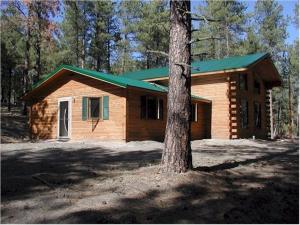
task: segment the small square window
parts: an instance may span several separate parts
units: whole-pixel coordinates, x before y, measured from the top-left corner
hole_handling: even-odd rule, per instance
[[[91,119],[97,118],[101,118],[101,98],[97,98],[91,97],[93,98],[89,98],[89,118],[93,118]]]
[[[141,119],[152,119],[154,120],[159,119],[163,119],[163,100],[157,97],[149,96],[141,96]]]

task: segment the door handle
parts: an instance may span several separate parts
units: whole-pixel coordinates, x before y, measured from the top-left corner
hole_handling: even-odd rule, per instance
[[[66,131],[67,131],[66,122],[66,110],[65,108],[64,115],[64,126]]]

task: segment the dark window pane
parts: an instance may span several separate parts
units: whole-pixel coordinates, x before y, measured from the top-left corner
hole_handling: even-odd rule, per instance
[[[241,103],[241,124],[242,128],[247,128],[248,126],[248,102],[246,100],[242,100]]]
[[[93,118],[99,118],[100,112],[100,98],[90,98],[90,117]]]
[[[257,128],[261,128],[261,104],[256,102],[254,104],[254,117],[255,127]]]
[[[161,99],[159,99],[159,118],[157,119],[163,119],[163,100]]]
[[[146,110],[147,112],[146,102],[146,98],[147,100],[146,96],[141,96],[141,119],[146,119],[146,114],[147,116]]]
[[[254,93],[259,94],[260,94],[260,83],[258,81],[254,81]]]
[[[248,89],[247,80],[247,74],[239,74],[239,86],[240,90],[246,90]]]
[[[157,119],[157,102],[156,98],[148,97],[147,101],[147,105],[148,119]]]

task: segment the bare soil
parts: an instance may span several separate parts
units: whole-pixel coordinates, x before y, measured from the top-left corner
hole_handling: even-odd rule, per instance
[[[202,140],[192,142],[194,170],[184,174],[173,175],[159,173],[159,163],[161,156],[163,144],[158,142],[149,141],[137,142],[95,142],[91,141],[75,142],[52,142],[1,144],[1,151],[1,205],[2,223],[299,223],[299,151],[298,142],[284,140],[280,141],[244,140]]]
[[[11,112],[8,112],[8,111],[7,107],[2,105],[1,108],[1,143],[16,143],[20,142],[29,141],[28,130],[28,126],[27,122],[28,120],[27,116],[23,115],[22,115],[20,107],[16,107],[12,106],[11,108]]]

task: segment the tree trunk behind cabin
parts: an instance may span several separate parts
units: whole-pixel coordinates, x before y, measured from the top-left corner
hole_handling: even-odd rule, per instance
[[[111,52],[110,38],[110,36],[106,41],[107,54],[106,57],[107,62],[105,63],[107,64],[106,67],[107,73],[110,73],[111,71],[110,61],[111,57],[110,50]],[[110,18],[107,18],[107,34],[110,34],[111,33],[110,26]]]
[[[42,71],[41,64],[41,49],[42,33],[41,35],[42,29],[42,23],[41,6],[41,2],[37,2],[38,6],[37,13],[36,11],[38,20],[37,22],[38,24],[38,28],[36,40],[36,67],[37,75],[35,79],[35,82],[39,81],[39,80],[41,76]]]
[[[30,6],[29,9],[27,21],[27,28],[26,40],[25,47],[26,45],[25,52],[25,66],[23,74],[23,95],[25,95],[27,90],[27,86],[29,86],[32,84],[28,84],[29,78],[30,57],[30,42],[31,36],[30,19],[32,11]],[[27,113],[27,106],[25,101],[23,101],[22,104],[22,111],[23,115],[26,115]]]
[[[289,138],[292,138],[293,137],[293,133],[292,118],[293,117],[292,112],[292,101],[291,86],[290,71],[288,74],[288,132]]]
[[[9,72],[8,70],[9,74],[8,87],[7,94],[8,106],[8,110],[10,113],[11,109],[11,98],[12,82],[12,68],[9,68]]]
[[[170,20],[171,24],[169,52],[169,81],[168,104],[167,122],[165,136],[165,144],[161,164],[161,168],[163,172],[173,172],[177,173],[184,172],[192,168],[192,163],[191,146],[190,144],[191,138],[191,70],[190,66],[191,58],[191,48],[189,43],[191,40],[191,18],[189,13],[190,11],[190,1],[170,1]]]

